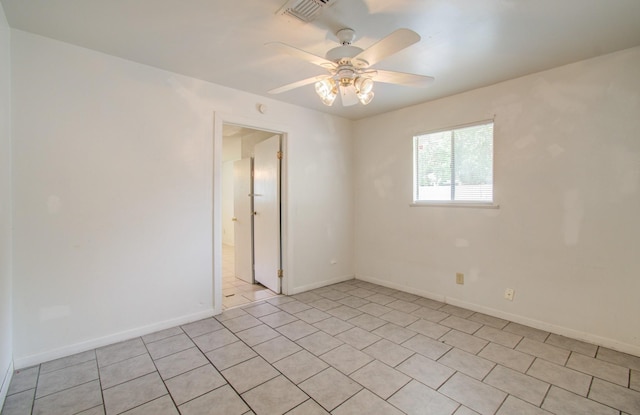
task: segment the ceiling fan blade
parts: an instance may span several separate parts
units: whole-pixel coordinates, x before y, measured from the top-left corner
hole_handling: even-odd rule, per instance
[[[343,107],[356,105],[359,102],[354,85],[350,85],[346,87],[340,85],[340,93]]]
[[[374,82],[379,82],[386,83],[403,85],[415,87],[425,87],[431,85],[435,79],[429,76],[406,73],[393,71],[377,70],[377,73],[374,78]]]
[[[415,43],[419,42],[421,38],[416,32],[408,29],[398,29],[389,35],[355,56],[351,61],[366,61],[368,65],[366,66],[371,66],[387,57],[400,51]]]
[[[268,91],[268,93],[273,94],[278,94],[284,92],[316,82],[325,79],[329,77],[328,75],[321,75],[323,76],[318,76],[305,79],[292,83],[273,89]]]
[[[290,45],[279,42],[269,42],[264,45],[278,49],[282,52],[294,57],[304,60],[313,64],[324,68],[330,70],[338,66],[333,62],[324,58],[297,48]]]

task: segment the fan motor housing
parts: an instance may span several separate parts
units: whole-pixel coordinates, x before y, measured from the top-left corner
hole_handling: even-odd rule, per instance
[[[327,52],[326,57],[327,59],[337,63],[341,60],[345,58],[349,58],[349,60],[354,57],[361,53],[363,49],[355,46],[349,45],[342,45],[331,49]]]

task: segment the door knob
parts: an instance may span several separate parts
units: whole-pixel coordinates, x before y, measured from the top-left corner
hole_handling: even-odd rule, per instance
[[[253,214],[255,216],[259,213],[256,211],[254,211]]]
[[[238,221],[237,217],[232,217],[232,221],[237,222]]]

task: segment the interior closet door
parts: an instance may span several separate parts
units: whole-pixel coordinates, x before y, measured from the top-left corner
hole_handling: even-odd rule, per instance
[[[255,280],[275,292],[280,293],[280,284],[279,271],[281,267],[281,229],[280,196],[280,169],[281,165],[280,152],[280,136],[276,135],[257,144],[254,149],[254,246]]]
[[[235,242],[234,251],[235,273],[236,277],[249,283],[253,283],[253,222],[252,189],[252,162],[251,158],[245,158],[234,162],[233,166],[234,174],[234,238]]]

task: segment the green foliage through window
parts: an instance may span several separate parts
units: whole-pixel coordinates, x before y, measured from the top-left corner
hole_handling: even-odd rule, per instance
[[[426,134],[414,137],[414,201],[452,201],[475,202],[493,202],[493,122],[489,122],[450,130]]]

